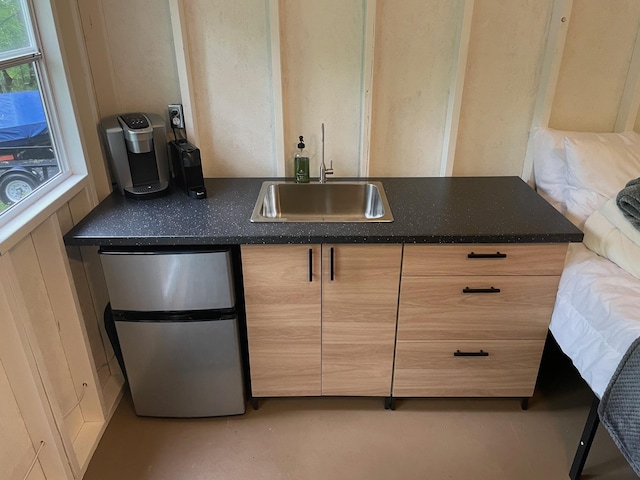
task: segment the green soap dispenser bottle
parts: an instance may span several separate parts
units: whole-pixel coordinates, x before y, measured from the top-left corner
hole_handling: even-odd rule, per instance
[[[309,157],[306,151],[304,150],[305,146],[303,136],[299,136],[299,142],[297,146],[298,150],[294,156],[294,169],[295,179],[296,183],[309,183],[310,179],[309,172]]]

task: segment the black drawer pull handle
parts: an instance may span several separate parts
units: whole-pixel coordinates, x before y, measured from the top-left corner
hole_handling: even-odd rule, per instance
[[[462,293],[466,294],[481,293],[499,293],[502,291],[498,288],[491,287],[489,288],[473,288],[465,287],[462,291]]]
[[[312,282],[313,280],[313,249],[310,248],[308,253],[309,257],[309,282]]]
[[[331,247],[330,250],[330,281],[334,281],[335,274],[334,273],[334,264],[335,260],[334,259],[334,247]]]
[[[471,252],[466,256],[470,259],[477,259],[484,258],[482,259],[491,258],[507,258],[507,254],[498,252],[494,253],[481,253],[477,254],[473,252]]]
[[[454,357],[488,357],[489,353],[482,350],[478,352],[462,352],[458,349],[457,351],[453,353]]]

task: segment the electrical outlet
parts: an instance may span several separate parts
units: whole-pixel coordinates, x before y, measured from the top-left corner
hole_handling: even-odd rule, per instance
[[[181,104],[169,104],[168,107],[169,120],[172,128],[184,129],[185,127],[183,109]]]

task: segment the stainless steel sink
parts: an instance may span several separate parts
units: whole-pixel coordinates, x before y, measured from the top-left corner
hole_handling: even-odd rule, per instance
[[[262,184],[251,218],[251,222],[393,222],[393,216],[382,183],[378,181],[371,181],[315,183],[304,184],[282,181],[267,181]]]

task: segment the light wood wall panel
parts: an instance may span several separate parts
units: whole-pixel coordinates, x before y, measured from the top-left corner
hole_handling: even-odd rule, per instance
[[[10,259],[17,282],[15,286],[21,292],[30,322],[40,351],[42,355],[42,366],[46,367],[53,389],[53,398],[57,399],[60,410],[65,414],[72,411],[77,399],[74,383],[60,334],[60,328],[54,314],[44,280],[38,264],[37,255],[31,236],[27,236],[10,251]],[[77,411],[72,413],[65,420],[65,424],[74,437],[79,431],[82,424],[81,412]]]
[[[94,86],[100,94],[97,98],[99,111],[102,116],[133,111],[158,113],[168,120],[167,104],[181,101],[177,77],[168,0],[100,0],[96,6],[93,2],[77,2],[85,25],[84,33],[89,39],[87,44],[91,68],[94,72]],[[108,48],[102,48],[106,40]],[[104,79],[108,75],[111,81]]]
[[[55,1],[59,34],[64,46],[65,61],[69,76],[71,96],[74,103],[76,116],[81,139],[82,155],[78,152],[77,144],[67,148],[66,156],[74,158],[80,157],[86,159],[86,167],[93,180],[91,188],[99,200],[105,198],[111,191],[111,184],[106,163],[102,154],[98,132],[96,128],[97,108],[90,75],[86,75],[89,65],[86,50],[82,44],[78,44],[77,40],[82,32],[81,23],[78,6],[75,0]]]
[[[77,294],[80,302],[80,306],[93,356],[93,358],[100,380],[101,387],[105,385],[109,376],[109,359],[107,356],[106,346],[103,339],[101,326],[102,318],[98,316],[95,309],[89,284],[85,271],[82,257],[78,247],[67,247],[66,249]]]
[[[484,175],[520,175],[525,157],[529,129],[534,108],[549,24],[553,4],[552,0],[514,0],[507,2],[479,0],[475,4],[461,112],[457,147],[453,174],[457,176]]]
[[[121,375],[120,369],[115,361],[114,354],[104,327],[103,312],[109,300],[101,265],[97,253],[97,247],[80,247],[66,246],[66,252],[78,299],[95,366],[100,380],[100,386],[104,389],[112,374]],[[56,212],[61,232],[64,235],[90,211],[89,199],[84,190]]]
[[[463,13],[464,1],[438,0],[412,0],[401,2],[379,2],[377,10],[374,66],[372,120],[370,151],[370,176],[438,176],[440,169],[440,163],[444,140],[445,124],[451,78],[453,74],[458,26]]]
[[[46,439],[43,455],[47,471],[63,469],[66,473],[51,478],[69,478],[72,472],[76,479],[82,476],[122,392],[123,380],[117,365],[108,365],[114,353],[104,345],[100,329],[93,298],[107,303],[95,279],[102,275],[102,270],[79,259],[75,265],[83,282],[77,287],[62,236],[90,210],[92,196],[87,187],[34,228],[0,257],[2,335],[0,348],[0,362],[9,362],[6,372],[13,387],[17,387],[16,400],[20,410],[17,416],[4,400],[4,388],[0,393],[0,402],[3,406],[0,423],[5,422],[12,430],[22,417],[35,448],[37,442]],[[21,469],[23,456],[15,456],[10,461],[11,468]],[[35,467],[28,479],[43,478],[41,469]],[[19,336],[19,342],[8,339],[8,335]]]
[[[269,56],[267,3],[262,0],[242,0],[231,2],[224,0],[193,0],[184,4],[185,21],[189,26],[187,33],[190,50],[188,54],[193,76],[194,91],[192,97],[194,111],[199,133],[199,145],[202,155],[204,177],[269,176],[275,171],[274,146],[274,131],[272,115],[272,104],[271,65]]]
[[[8,379],[4,367],[0,361],[0,433],[0,471],[6,479],[22,479],[27,472],[36,452],[33,445]],[[36,478],[44,478],[38,465],[36,469],[40,475]],[[29,478],[35,480],[36,476],[35,471]]]
[[[284,141],[287,158],[285,171],[288,176],[293,176],[292,156],[295,151],[299,136],[304,135],[310,157],[311,176],[318,176],[321,154],[321,124],[325,122],[325,162],[332,160],[336,176],[357,176],[359,172],[362,95],[362,78],[364,43],[365,2],[361,0],[330,0],[319,2],[303,0],[281,0],[280,6],[281,50],[284,129]]]
[[[45,389],[49,392],[53,391],[47,376],[41,374],[36,364],[35,353],[39,350],[29,341],[25,326],[20,320],[24,318],[25,312],[24,305],[20,305],[14,294],[15,283],[8,255],[1,255],[0,260],[0,346],[0,359],[9,384],[9,388],[17,405],[17,411],[5,403],[0,411],[4,418],[3,437],[13,441],[12,428],[23,422],[30,438],[31,449],[19,456],[5,457],[1,460],[0,472],[13,471],[18,479],[24,478],[31,461],[40,450],[37,464],[28,479],[31,480],[43,478],[41,466],[49,478],[62,479],[71,478],[73,461],[68,460],[65,451],[72,444],[63,440],[52,413],[58,405],[50,405]],[[0,393],[5,393],[5,388],[1,387]],[[19,438],[14,439],[19,442]]]
[[[96,6],[79,2],[92,69],[101,77],[93,81],[99,105],[126,110],[144,109],[164,113],[167,103],[178,99],[179,84],[172,36],[180,33],[181,65],[188,64],[191,90],[187,99],[197,130],[205,177],[292,175],[291,157],[299,135],[304,135],[312,158],[312,175],[317,175],[320,151],[320,123],[326,123],[326,160],[333,160],[337,177],[367,173],[371,175],[521,175],[537,97],[541,89],[548,93],[547,111],[553,128],[579,130],[613,130],[640,21],[640,2],[633,0],[600,1],[596,0],[434,0],[393,2],[386,0],[331,0],[323,3],[304,0],[193,0],[179,3],[180,22],[174,21],[175,32],[171,31],[169,0],[100,0]],[[567,42],[558,44],[560,63],[550,89],[546,78],[541,78],[546,65],[547,37],[559,28],[550,24],[554,5],[567,5]],[[446,118],[454,80],[462,71],[465,80],[461,91],[455,90],[461,110]],[[453,65],[458,52],[468,53],[458,68]],[[460,29],[461,22],[471,19],[471,28]],[[453,162],[447,146],[456,147]]]
[[[561,67],[549,124],[553,128],[568,130],[609,132],[613,131],[637,34],[640,15],[640,2],[634,0],[596,1],[592,0],[574,0]]]
[[[115,376],[121,376],[121,371],[115,359],[115,355],[106,332],[104,322],[104,312],[109,299],[101,264],[97,252],[97,247],[67,247],[67,253],[83,315],[82,315],[89,339],[94,360],[102,387],[106,388],[107,382]],[[81,221],[91,210],[91,202],[85,190],[68,202],[68,206],[72,221],[74,225]]]

